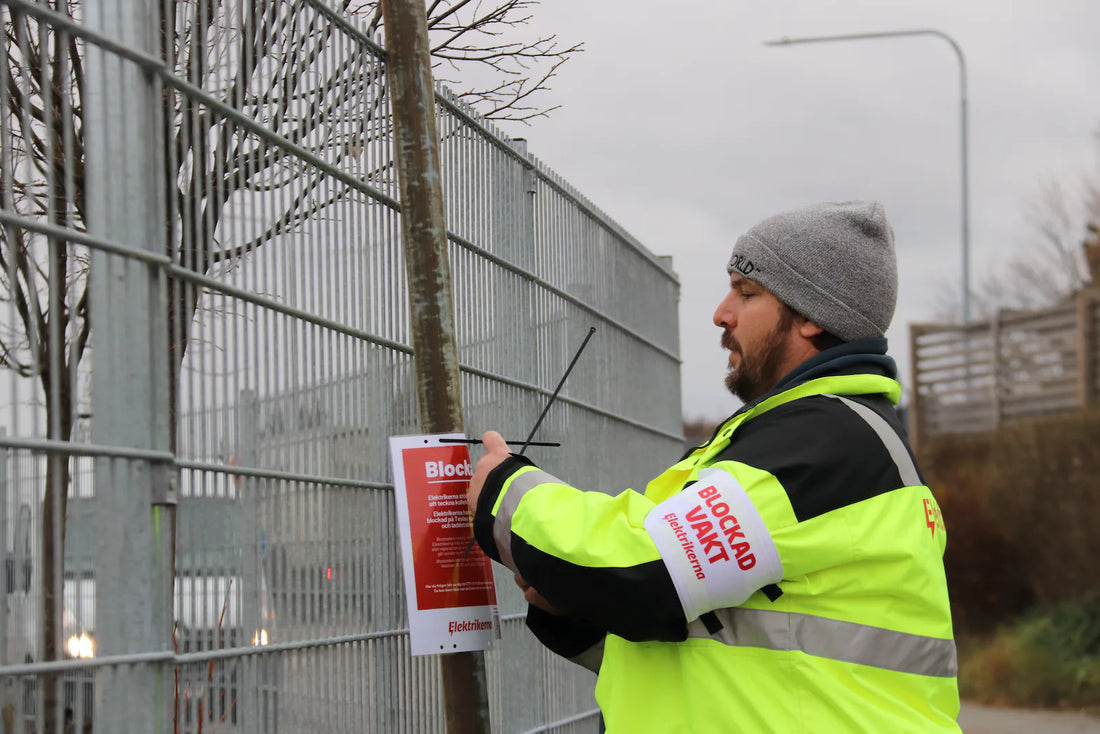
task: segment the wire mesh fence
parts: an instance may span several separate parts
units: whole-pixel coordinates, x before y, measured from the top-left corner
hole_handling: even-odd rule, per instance
[[[417,432],[416,394],[383,53],[354,23],[319,0],[268,3],[113,0],[83,4],[0,0],[5,60],[0,69],[0,395],[0,549],[6,581],[0,615],[0,708],[4,732],[433,732],[444,730],[441,684],[436,659],[410,656],[387,437]],[[667,260],[651,255],[559,177],[441,89],[437,104],[465,419],[471,436],[491,428],[524,437],[590,326],[599,329],[538,436],[561,449],[531,448],[537,462],[588,487],[642,486],[680,446],[677,283]],[[504,631],[487,658],[493,731],[596,731],[591,676],[543,651],[523,627],[523,598],[504,575],[498,581]]]

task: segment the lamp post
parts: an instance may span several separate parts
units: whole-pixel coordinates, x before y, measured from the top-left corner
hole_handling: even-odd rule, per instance
[[[914,29],[853,34],[793,38],[783,38],[765,42],[769,46],[791,45],[809,43],[865,40],[925,35],[935,36],[944,40],[951,46],[958,60],[959,68],[960,102],[960,137],[962,272],[961,280],[962,320],[965,325],[970,322],[969,251],[969,200],[967,78],[965,58],[959,45],[954,39],[945,33],[934,29]]]

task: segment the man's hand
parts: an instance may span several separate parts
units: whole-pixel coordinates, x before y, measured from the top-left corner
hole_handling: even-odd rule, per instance
[[[500,434],[494,431],[488,431],[482,435],[482,443],[486,452],[478,461],[475,471],[470,481],[467,493],[467,500],[471,514],[475,514],[479,497],[488,474],[511,455],[511,450]],[[524,593],[525,600],[530,604],[552,614],[561,614],[518,574],[514,574],[515,583]]]
[[[478,461],[474,474],[471,478],[467,492],[467,497],[469,509],[472,515],[476,512],[477,502],[488,474],[511,455],[511,450],[500,434],[495,431],[489,431],[483,434],[482,442],[486,452]]]
[[[514,574],[514,579],[516,584],[524,593],[524,597],[527,603],[551,614],[560,615],[561,613],[542,597],[540,593],[521,578],[518,574]]]

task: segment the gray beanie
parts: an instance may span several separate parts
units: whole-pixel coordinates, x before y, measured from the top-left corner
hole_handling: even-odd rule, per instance
[[[885,217],[883,206],[877,202],[850,201],[822,203],[774,215],[755,226],[737,240],[727,269],[731,274],[736,271],[761,285],[794,310],[822,328],[845,341],[884,336],[894,314],[897,292],[897,274],[892,229]]]

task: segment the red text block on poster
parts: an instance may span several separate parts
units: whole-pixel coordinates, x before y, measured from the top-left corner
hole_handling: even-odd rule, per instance
[[[422,610],[496,604],[492,578],[491,561],[476,544],[471,548],[472,527],[466,499],[466,491],[473,471],[466,445],[456,444],[419,448],[406,448],[402,452],[407,508],[415,578],[417,607]]]

